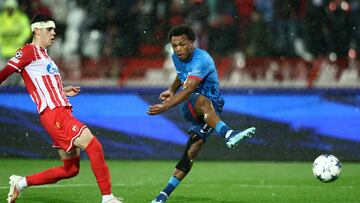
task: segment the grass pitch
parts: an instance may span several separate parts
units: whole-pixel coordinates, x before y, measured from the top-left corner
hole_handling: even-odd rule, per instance
[[[168,202],[173,203],[265,203],[269,202],[296,203],[336,203],[360,203],[360,164],[352,163],[343,163],[342,173],[339,179],[332,183],[322,183],[313,177],[311,163],[273,162],[243,162],[197,161],[192,171],[174,192]],[[149,203],[166,184],[175,165],[176,161],[121,161],[109,160],[108,164],[111,172],[114,194],[123,197],[125,203]],[[16,203],[101,203],[100,193],[98,189],[88,161],[81,160],[81,172],[77,177],[50,185],[27,188]],[[0,160],[0,202],[6,202],[8,190],[8,178],[11,174],[26,175],[61,164],[58,160],[37,160],[5,159]]]

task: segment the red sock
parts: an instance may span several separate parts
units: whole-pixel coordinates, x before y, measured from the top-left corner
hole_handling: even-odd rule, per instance
[[[102,195],[108,195],[112,193],[111,188],[110,175],[108,167],[105,161],[103,152],[101,144],[99,142],[96,137],[93,137],[89,144],[85,149],[86,152],[90,160],[91,167],[95,176]]]
[[[48,184],[55,183],[60,180],[70,178],[75,176],[78,174],[80,166],[80,157],[75,157],[75,158],[63,160],[63,166],[60,166],[52,168],[46,170],[26,177],[26,179],[28,186]]]

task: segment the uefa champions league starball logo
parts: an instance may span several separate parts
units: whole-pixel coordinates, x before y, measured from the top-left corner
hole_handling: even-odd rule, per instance
[[[23,52],[20,50],[16,52],[15,56],[18,60],[19,59],[23,56]]]
[[[50,74],[54,74],[59,72],[58,68],[55,66],[50,62],[47,66],[47,70]]]

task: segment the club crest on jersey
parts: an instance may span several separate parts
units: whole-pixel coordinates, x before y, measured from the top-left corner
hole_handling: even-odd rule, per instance
[[[51,63],[50,62],[47,66],[47,70],[50,74],[54,74],[59,72],[58,68],[54,65]]]
[[[72,131],[77,132],[79,128],[77,127],[79,126],[75,125],[72,127]]]
[[[16,52],[15,56],[18,60],[19,59],[23,56],[23,52],[20,50]]]

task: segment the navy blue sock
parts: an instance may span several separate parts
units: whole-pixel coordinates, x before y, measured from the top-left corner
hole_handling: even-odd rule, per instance
[[[164,192],[169,196],[173,191],[180,183],[180,180],[174,176],[172,176],[169,181],[167,186],[163,189],[163,193]]]
[[[220,134],[221,136],[225,137],[226,133],[230,130],[232,129],[228,127],[223,121],[219,121],[216,125],[216,129],[215,127],[216,132]]]

